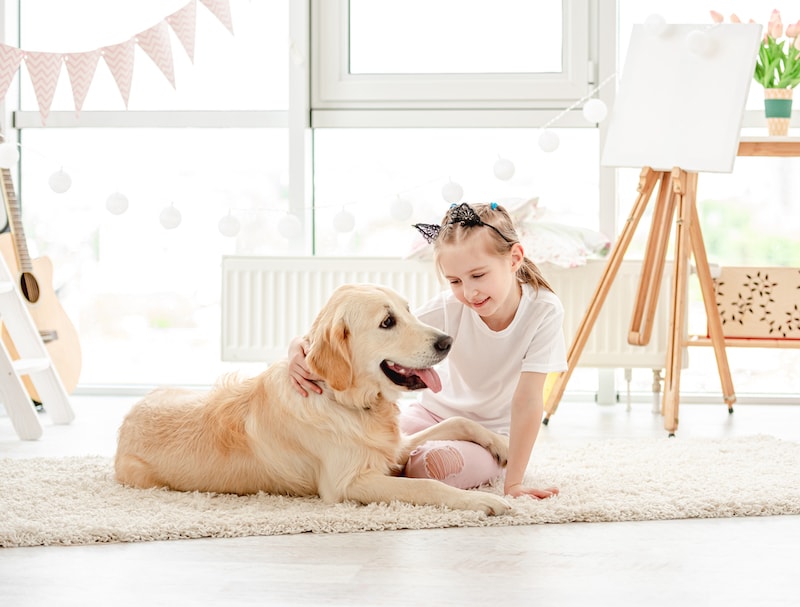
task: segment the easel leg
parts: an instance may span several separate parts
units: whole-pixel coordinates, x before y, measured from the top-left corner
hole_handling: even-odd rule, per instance
[[[672,437],[677,429],[679,416],[680,382],[684,342],[683,335],[686,324],[687,283],[690,249],[689,234],[692,217],[691,209],[694,204],[697,180],[697,173],[687,173],[679,169],[674,169],[672,174],[673,190],[677,207],[674,270],[671,298],[670,315],[670,332],[668,341],[664,397],[662,409],[664,420],[664,427]]]
[[[557,409],[567,383],[579,360],[580,356],[615,278],[639,221],[642,216],[661,173],[645,167],[640,174],[637,199],[618,240],[612,250],[600,281],[586,311],[568,352],[568,369],[560,374],[555,381],[545,404],[545,416],[542,424],[547,425],[550,417]]]
[[[672,191],[671,173],[663,172],[661,177],[658,195],[653,214],[641,271],[639,284],[628,337],[628,342],[632,345],[646,346],[651,338],[658,298],[661,286],[673,216],[675,212],[675,198]]]
[[[693,204],[690,232],[693,253],[697,268],[697,273],[703,299],[708,322],[709,334],[715,354],[722,390],[724,402],[727,404],[729,413],[733,413],[733,404],[736,399],[728,361],[722,324],[717,307],[716,296],[699,220],[696,204]]]

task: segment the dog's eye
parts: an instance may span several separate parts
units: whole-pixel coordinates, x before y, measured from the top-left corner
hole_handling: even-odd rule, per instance
[[[396,324],[396,320],[394,316],[390,314],[381,322],[380,327],[384,329],[388,329],[394,327]]]

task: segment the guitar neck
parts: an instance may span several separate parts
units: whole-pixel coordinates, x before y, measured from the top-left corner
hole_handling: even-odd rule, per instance
[[[33,266],[27,247],[26,238],[23,225],[20,205],[16,195],[10,169],[6,168],[0,168],[0,178],[2,181],[2,192],[15,249],[18,265],[21,272],[32,272]]]

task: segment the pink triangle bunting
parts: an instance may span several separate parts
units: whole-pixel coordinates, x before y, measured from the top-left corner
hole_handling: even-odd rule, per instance
[[[133,38],[128,41],[115,45],[100,48],[102,57],[108,66],[117,84],[123,99],[126,108],[127,110],[130,93],[133,73],[134,61],[134,48],[135,42]]]
[[[168,25],[166,21],[162,21],[149,29],[139,33],[135,38],[137,43],[155,63],[174,88],[176,87],[175,82],[174,67]]]
[[[23,58],[24,53],[20,49],[0,43],[0,100],[4,99],[12,80],[18,69]]]
[[[70,53],[63,55],[72,89],[76,115],[79,115],[93,79],[100,56],[100,50],[96,49],[92,51],[77,53]]]
[[[59,53],[25,52],[24,60],[30,76],[39,108],[42,123],[43,127],[47,120],[60,73],[63,55]]]
[[[165,19],[172,29],[185,50],[191,62],[194,62],[195,35],[196,33],[196,1],[192,0],[185,7],[166,17]]]
[[[66,62],[77,115],[80,111],[93,81],[100,55],[104,59],[118,87],[127,110],[132,84],[136,43],[152,59],[174,88],[176,88],[173,58],[169,31],[171,27],[193,64],[195,49],[197,0],[190,0],[184,7],[166,17],[162,22],[124,42],[85,52],[75,53],[55,53],[31,52],[0,43],[0,102],[4,99],[21,62],[26,63],[37,100],[43,126],[47,121],[60,74],[62,60]],[[229,0],[199,0],[230,32],[234,33]]]
[[[220,21],[233,35],[233,28],[232,19],[229,2],[228,0],[200,0]]]

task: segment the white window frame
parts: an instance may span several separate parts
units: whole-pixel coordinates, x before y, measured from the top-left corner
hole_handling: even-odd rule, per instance
[[[460,109],[465,110],[562,108],[586,95],[589,85],[594,79],[594,58],[590,56],[590,0],[563,0],[564,70],[559,73],[499,74],[350,74],[349,69],[349,0],[311,0],[312,49],[311,98],[312,110],[355,109]]]

